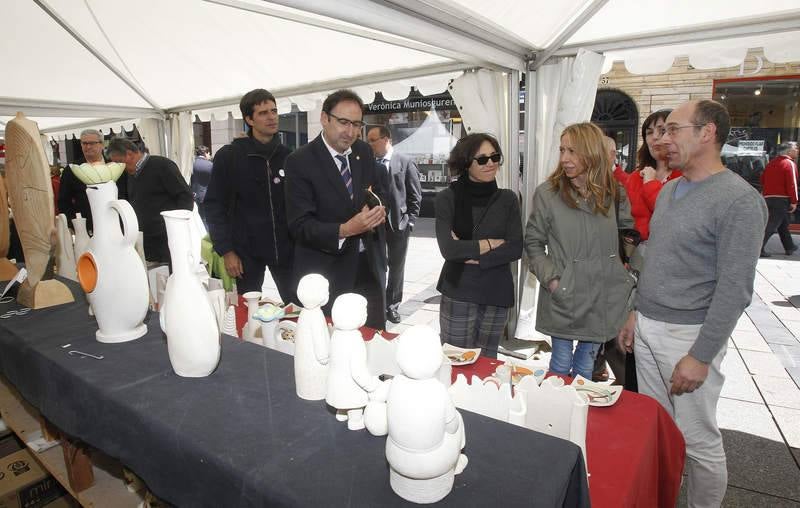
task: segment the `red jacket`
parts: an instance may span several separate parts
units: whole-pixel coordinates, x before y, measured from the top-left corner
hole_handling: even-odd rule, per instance
[[[635,229],[641,234],[641,239],[646,241],[649,236],[649,223],[655,207],[658,195],[664,184],[656,180],[652,180],[645,185],[638,169],[630,173],[625,186],[631,205],[631,215],[633,216]],[[678,170],[674,170],[667,176],[667,181],[680,177],[683,174]]]
[[[798,203],[797,179],[795,164],[793,160],[787,155],[781,155],[772,159],[761,174],[760,179],[762,187],[762,195],[766,197],[773,197],[780,196],[789,198],[791,203],[794,204]]]
[[[621,184],[624,186],[626,183],[630,175],[623,170],[620,165],[616,164],[613,173],[614,178]]]

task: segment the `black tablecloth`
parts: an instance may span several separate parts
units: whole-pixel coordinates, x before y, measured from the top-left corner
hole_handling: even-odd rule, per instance
[[[96,322],[88,316],[85,298],[76,284],[70,284],[77,302],[0,320],[0,372],[50,421],[64,431],[117,458],[139,475],[156,495],[179,506],[411,506],[392,492],[384,454],[385,438],[372,437],[365,431],[350,431],[329,412],[323,401],[309,402],[295,397],[292,357],[227,336],[223,337],[221,365],[209,378],[183,379],[173,373],[156,314],[148,315],[148,335],[124,344],[103,344],[95,341]],[[453,491],[439,504],[449,506],[589,506],[588,488],[579,448],[571,443],[461,410],[466,428],[468,467],[456,480]],[[103,361],[67,355],[71,349],[104,356]],[[0,313],[19,306],[14,303],[0,306]]]

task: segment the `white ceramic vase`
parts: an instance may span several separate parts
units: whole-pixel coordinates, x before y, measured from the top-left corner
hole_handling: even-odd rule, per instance
[[[318,274],[308,274],[299,281],[297,292],[298,298],[303,307],[299,315],[295,337],[294,371],[297,397],[307,400],[322,400],[326,398],[328,369],[329,345],[330,339],[328,327],[321,307],[327,303],[329,298],[329,285],[327,279]]]
[[[242,296],[246,302],[248,319],[242,331],[242,338],[251,341],[257,338],[257,331],[260,330],[260,322],[254,318],[255,314],[258,310],[258,306],[261,296],[261,292],[255,291],[251,291],[249,292],[245,292]]]
[[[56,225],[57,243],[56,258],[57,274],[77,282],[76,261],[72,235],[68,227],[67,217],[63,214],[59,214],[56,218]]]
[[[74,232],[74,251],[76,261],[88,249],[90,238],[87,229],[87,220],[78,213],[72,221]]]
[[[332,308],[332,318],[334,329],[330,343],[330,358],[328,376],[326,402],[337,410],[338,420],[347,420],[349,430],[359,430],[365,427],[363,411],[368,401],[368,393],[376,390],[380,384],[378,377],[370,374],[367,364],[367,353],[365,344],[359,328],[364,325],[367,317],[367,301],[363,296],[353,293],[345,293],[336,298]]]
[[[417,503],[433,503],[442,499],[452,490],[455,474],[459,474],[466,466],[467,457],[460,453],[465,444],[464,423],[446,388],[437,378],[442,361],[442,352],[438,334],[427,326],[414,326],[398,337],[397,361],[403,373],[392,380],[387,399],[388,436],[386,443],[386,457],[390,467],[390,484],[395,493],[404,499]]]
[[[148,331],[143,321],[147,312],[149,300],[147,278],[144,268],[134,246],[138,232],[138,223],[134,210],[126,200],[117,200],[117,187],[113,181],[100,184],[88,185],[86,190],[93,216],[93,235],[86,250],[79,258],[77,264],[78,278],[96,318],[99,329],[96,333],[97,341],[111,343],[130,341],[140,337]]]
[[[170,361],[176,374],[183,377],[206,377],[215,370],[220,360],[220,335],[215,313],[208,299],[205,289],[193,269],[198,261],[190,238],[191,212],[186,210],[174,210],[161,212],[165,220],[173,272],[168,279],[160,311],[161,328],[166,335]]]

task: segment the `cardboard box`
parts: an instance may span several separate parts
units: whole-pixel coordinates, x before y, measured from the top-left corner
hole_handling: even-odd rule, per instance
[[[59,482],[47,473],[34,458],[28,450],[23,449],[0,459],[0,508],[41,508],[63,496],[67,493]]]

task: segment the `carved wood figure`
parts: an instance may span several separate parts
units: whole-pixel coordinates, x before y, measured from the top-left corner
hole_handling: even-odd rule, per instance
[[[17,231],[23,248],[28,276],[18,292],[18,301],[23,305],[36,309],[75,301],[70,290],[62,283],[45,276],[54,254],[54,226],[55,222],[54,203],[49,166],[40,139],[39,131],[36,123],[24,117],[23,113],[17,113],[16,117],[7,123],[5,131],[6,153],[6,173],[9,197]]]
[[[7,259],[10,243],[10,224],[9,219],[8,196],[4,177],[0,174],[0,281],[11,280],[17,273],[17,267]]]

